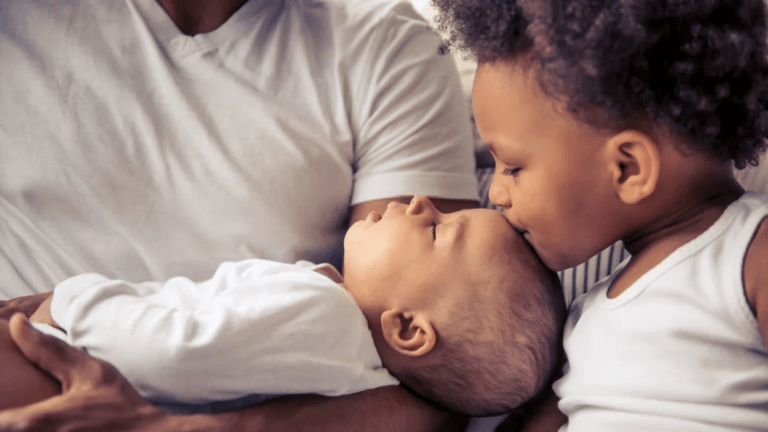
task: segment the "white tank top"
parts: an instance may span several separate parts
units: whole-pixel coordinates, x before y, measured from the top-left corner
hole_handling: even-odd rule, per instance
[[[607,290],[626,263],[571,306],[564,336],[564,346],[569,360],[564,377],[555,383],[554,388],[560,399],[559,407],[570,419],[561,431],[575,432],[748,431],[768,431],[768,354],[755,317],[745,297],[742,275],[745,253],[759,224],[768,213],[768,196],[748,191],[744,196],[730,205],[716,222],[697,238],[679,248],[615,299],[607,298]]]

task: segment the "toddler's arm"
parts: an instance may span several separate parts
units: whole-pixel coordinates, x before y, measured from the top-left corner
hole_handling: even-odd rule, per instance
[[[764,344],[768,347],[768,268],[765,264],[768,260],[768,218],[762,222],[755,235],[747,251],[744,263],[743,278],[745,294],[756,317],[763,337]]]

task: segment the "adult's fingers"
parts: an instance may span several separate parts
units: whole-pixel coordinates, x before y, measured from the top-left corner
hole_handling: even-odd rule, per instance
[[[52,337],[36,331],[22,314],[15,314],[9,324],[11,336],[26,357],[60,381],[62,385],[62,394],[28,406],[0,412],[0,432],[64,432],[79,431],[84,432],[121,431],[167,431],[163,425],[168,416],[145,401],[119,372],[110,364],[90,356]]]
[[[0,412],[0,432],[102,432],[106,431],[115,432],[166,432],[172,429],[163,423],[168,420],[168,416],[146,402],[124,383],[120,382],[87,389],[79,388],[31,405]]]
[[[24,313],[17,307],[16,307],[12,299],[7,301],[0,301],[0,319],[9,320],[14,313],[20,312]]]
[[[0,319],[10,319],[13,314],[17,313],[21,313],[28,317],[30,317],[44,301],[52,296],[52,292],[39,294],[16,298],[5,301],[0,301]]]
[[[68,410],[73,407],[68,404],[66,399],[60,396],[56,396],[34,404],[21,407],[0,412],[0,432],[33,432],[54,431],[56,427],[56,422],[63,424],[62,419],[51,416],[50,413],[63,413],[67,416]]]
[[[9,323],[11,337],[28,360],[35,364],[61,382],[62,391],[66,392],[72,386],[73,378],[86,374],[92,375],[94,367],[91,363],[95,359],[55,338],[37,331],[32,327],[27,318],[22,314],[14,314]]]

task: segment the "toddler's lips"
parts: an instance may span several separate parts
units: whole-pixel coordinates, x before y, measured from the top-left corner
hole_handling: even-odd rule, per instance
[[[376,212],[370,212],[367,217],[366,219],[369,221],[374,222],[374,223],[379,221],[382,217],[382,215]]]
[[[515,228],[522,237],[529,243],[533,242],[532,241],[531,235],[529,231],[515,227]]]
[[[520,235],[524,235],[528,233],[528,231],[520,227],[515,224],[510,222],[510,224],[514,230],[516,230]]]

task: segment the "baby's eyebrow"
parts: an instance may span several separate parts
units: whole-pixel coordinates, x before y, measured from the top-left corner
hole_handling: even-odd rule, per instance
[[[456,246],[463,242],[464,234],[468,220],[469,216],[467,214],[463,214],[457,218],[455,222],[455,228],[453,228],[452,239],[452,245]]]

